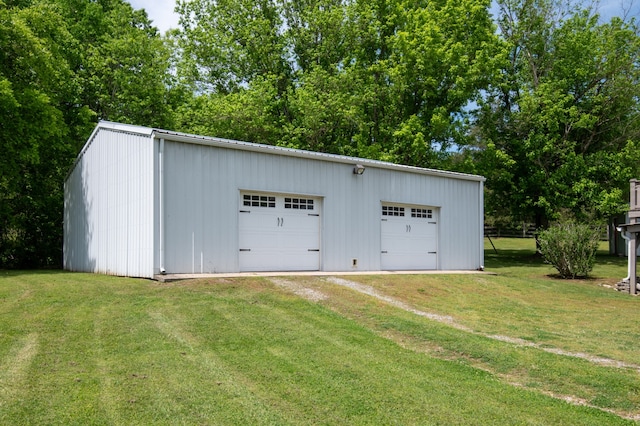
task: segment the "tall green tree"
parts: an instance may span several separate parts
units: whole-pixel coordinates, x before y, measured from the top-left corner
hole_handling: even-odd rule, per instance
[[[72,152],[64,141],[69,132],[63,113],[59,107],[65,96],[75,96],[75,79],[65,59],[65,50],[74,48],[74,41],[64,22],[51,6],[42,4],[21,8],[9,7],[0,2],[0,141],[3,154],[0,159],[0,266],[31,266],[54,261],[59,250],[61,217],[59,206],[61,179]]]
[[[640,69],[640,40],[635,23],[614,18],[608,23],[599,23],[599,17],[590,10],[577,7],[566,9],[561,2],[553,0],[500,0],[500,32],[505,44],[506,53],[501,76],[486,93],[482,101],[473,135],[480,150],[476,152],[481,167],[477,171],[488,177],[487,212],[496,216],[505,215],[518,220],[530,220],[541,226],[565,214],[581,219],[601,219],[622,211],[628,180],[638,172],[640,126],[638,104]]]
[[[121,0],[28,0],[7,2],[0,0],[0,148],[4,154],[0,157],[0,268],[61,266],[62,236],[63,185],[65,176],[75,157],[98,119],[107,119],[154,126],[171,126],[169,52],[144,13],[134,11],[129,4]]]
[[[170,50],[143,10],[135,10],[124,0],[49,0],[56,4],[69,28],[69,31],[81,46],[82,50],[72,57],[71,68],[82,83],[81,103],[89,107],[99,119],[135,124],[162,127],[172,127],[172,93],[170,89],[174,84],[170,71]]]
[[[178,66],[179,74],[193,86],[194,99],[177,114],[181,130],[192,131],[194,121],[200,132],[307,149],[377,158],[424,166],[440,166],[449,146],[458,141],[459,117],[466,112],[465,107],[488,84],[495,69],[496,38],[488,10],[489,2],[484,0],[451,1],[447,0],[426,1],[382,0],[371,1],[311,0],[292,2],[282,0],[244,1],[183,0],[178,2],[182,30],[176,35],[182,56]]]

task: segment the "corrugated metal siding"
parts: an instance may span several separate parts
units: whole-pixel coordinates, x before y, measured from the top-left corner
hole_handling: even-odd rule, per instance
[[[238,206],[240,190],[245,190],[318,196],[323,197],[321,270],[340,271],[352,270],[352,259],[358,259],[358,270],[380,270],[380,206],[383,201],[436,207],[440,209],[439,246],[439,269],[475,269],[482,265],[482,182],[368,167],[362,177],[352,174],[353,165],[333,162],[167,141],[165,145],[165,266],[168,273],[215,272],[238,272]]]
[[[154,248],[153,237],[154,176],[153,171],[154,163],[153,144],[150,136],[101,128],[96,132],[83,150],[65,184],[64,261],[64,269],[128,276],[153,277]]]

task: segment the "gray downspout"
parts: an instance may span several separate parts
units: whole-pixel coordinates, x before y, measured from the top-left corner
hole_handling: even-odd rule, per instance
[[[165,246],[164,223],[164,171],[164,138],[161,138],[159,142],[159,162],[158,166],[159,174],[158,182],[159,190],[158,198],[159,206],[159,216],[158,220],[159,224],[159,271],[162,275],[166,273],[165,264]]]
[[[629,259],[629,254],[633,252],[634,248],[632,246],[633,242],[632,242],[630,237],[625,234],[627,233],[623,231],[621,227],[616,227],[616,230],[621,233],[620,234],[623,239],[627,241],[627,256]],[[630,280],[631,272],[631,266],[628,261],[628,272],[627,277],[622,280],[624,281],[628,281]]]
[[[479,217],[481,238],[480,239],[480,261],[479,270],[484,270],[484,181],[480,181],[479,196]]]

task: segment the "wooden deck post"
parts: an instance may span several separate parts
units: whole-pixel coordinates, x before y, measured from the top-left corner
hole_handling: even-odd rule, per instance
[[[630,240],[628,257],[629,267],[629,294],[636,295],[636,288],[637,274],[636,270],[637,262],[637,249],[638,247],[637,232],[630,232]],[[634,250],[630,249],[634,248]]]

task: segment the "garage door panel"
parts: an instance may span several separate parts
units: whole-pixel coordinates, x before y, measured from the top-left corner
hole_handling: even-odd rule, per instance
[[[249,213],[240,213],[239,222],[239,245],[240,249],[249,248],[269,247],[272,243],[273,239],[278,237],[277,220],[277,214],[273,212],[256,211]]]
[[[301,196],[296,197],[290,196],[243,194],[239,216],[239,265],[241,271],[273,271],[277,270],[288,271],[316,270],[320,268],[320,200]],[[246,205],[247,199],[251,203],[264,203],[264,199],[268,200],[268,205]]]
[[[318,256],[318,252],[309,252],[303,253],[296,251],[285,253],[280,252],[276,253],[272,250],[266,250],[252,249],[249,251],[240,252],[241,270],[246,272],[267,271],[302,271],[317,270],[319,266]],[[290,260],[290,256],[295,256],[295,261]]]
[[[438,241],[437,210],[433,208],[397,205],[383,205],[381,224],[381,268],[389,270],[416,270],[437,269],[437,253]]]
[[[409,255],[406,253],[391,253],[387,254],[384,254],[382,258],[382,270],[430,270],[437,269],[437,255],[425,253],[418,257],[413,253]]]

